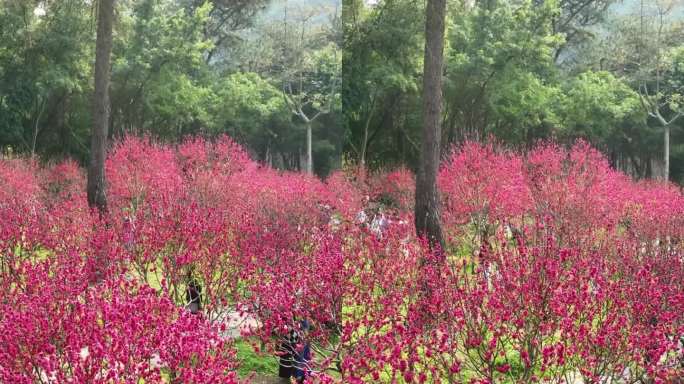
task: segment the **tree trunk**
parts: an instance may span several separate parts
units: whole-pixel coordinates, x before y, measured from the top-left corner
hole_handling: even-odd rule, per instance
[[[670,124],[664,126],[664,180],[669,182],[670,155]]]
[[[37,138],[40,128],[40,123],[41,117],[47,101],[39,101],[38,115],[37,116],[34,123],[32,139],[31,150],[31,159],[35,158]]]
[[[306,123],[307,145],[306,170],[309,175],[313,175],[313,168],[312,145],[312,125],[311,121]]]
[[[366,163],[366,157],[368,138],[368,133],[370,121],[371,120],[370,116],[369,116],[366,121],[364,127],[364,131],[363,140],[361,148],[360,165],[362,169],[365,169]]]
[[[360,158],[358,173],[361,182],[365,182],[366,178],[366,154],[368,145],[369,135],[369,128],[372,117],[372,108],[365,122],[364,127],[363,142],[362,142]]]
[[[112,46],[112,30],[114,7],[114,0],[99,0],[98,9],[98,19],[96,45],[96,55],[94,81],[93,120],[90,160],[88,171],[87,190],[88,203],[91,208],[97,208],[101,214],[106,212],[107,208],[104,167],[106,151],[106,144],[110,110],[109,101],[110,61]]]
[[[370,108],[364,124],[364,129],[363,140],[361,148],[360,165],[361,169],[365,174],[366,162],[366,155],[368,147],[369,135],[369,130],[375,108],[377,97],[372,97]]]
[[[422,147],[416,185],[415,218],[416,235],[427,238],[431,247],[444,247],[440,221],[439,197],[436,185],[436,180],[440,157],[441,126],[442,82],[443,56],[445,25],[446,0],[428,0],[426,12],[426,34],[423,83],[423,118]]]
[[[69,152],[69,148],[71,145],[71,133],[67,121],[67,116],[70,104],[70,98],[71,96],[68,92],[62,99],[58,110],[55,124],[59,133],[60,147],[63,155],[67,155]]]

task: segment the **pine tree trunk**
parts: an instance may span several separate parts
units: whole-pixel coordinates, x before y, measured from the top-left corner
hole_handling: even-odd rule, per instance
[[[440,160],[442,79],[446,0],[428,0],[426,12],[426,34],[424,68],[423,85],[423,116],[422,147],[416,185],[415,218],[415,225],[418,236],[425,237],[433,248],[445,246],[441,229],[439,199],[436,183],[436,178]]]
[[[93,120],[91,143],[90,163],[88,170],[87,191],[89,207],[98,209],[101,214],[107,211],[107,203],[105,191],[105,180],[104,167],[106,152],[106,146],[110,107],[109,102],[110,62],[112,47],[112,29],[114,9],[114,0],[98,0],[98,19],[96,45],[96,55],[94,81]]]

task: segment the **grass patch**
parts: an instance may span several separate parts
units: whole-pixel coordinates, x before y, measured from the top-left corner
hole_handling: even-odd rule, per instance
[[[248,340],[242,339],[237,339],[234,344],[237,354],[237,359],[239,363],[238,373],[240,377],[245,377],[254,372],[258,374],[278,376],[278,362],[275,356],[260,354],[255,351],[252,345]]]

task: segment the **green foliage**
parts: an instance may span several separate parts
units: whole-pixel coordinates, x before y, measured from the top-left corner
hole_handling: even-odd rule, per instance
[[[114,128],[118,133],[148,131],[167,137],[187,131],[187,127],[194,125],[205,125],[208,119],[206,107],[213,97],[205,79],[207,70],[203,58],[204,52],[213,45],[203,37],[203,29],[207,23],[211,5],[207,3],[189,13],[180,5],[170,1],[144,0],[133,4],[117,26],[113,63],[112,82],[112,105]]]
[[[220,106],[220,117],[229,124],[237,127],[242,126],[257,126],[262,125],[272,120],[285,120],[286,106],[282,93],[270,83],[254,73],[235,73],[225,78],[217,90],[217,95],[221,101]]]
[[[340,85],[341,59],[338,16],[331,12],[318,13],[316,5],[288,7],[285,3],[284,17],[265,21],[259,28],[259,32],[250,39],[259,43],[259,57],[248,56],[250,70],[254,69],[280,91],[290,117],[289,125],[278,119],[279,124],[268,132],[261,132],[260,137],[270,137],[262,147],[262,152],[269,163],[279,167],[284,163],[299,162],[298,170],[304,168],[307,150],[306,131],[311,128],[314,171],[323,176],[339,162],[341,151],[338,116],[341,112],[340,95]],[[321,17],[329,17],[328,21],[321,21]]]
[[[268,142],[279,143],[289,135],[292,128],[290,121],[290,115],[281,91],[255,73],[234,73],[221,81],[215,88],[216,97],[211,108],[213,117],[212,128],[214,132],[227,132],[239,140],[250,143],[251,147],[256,150],[265,150]]]
[[[608,139],[617,134],[620,127],[625,121],[638,121],[646,118],[640,102],[638,93],[608,72],[601,71],[599,72],[586,72],[581,74],[575,79],[568,82],[565,94],[558,104],[560,109],[562,132],[565,136],[583,137],[597,143],[606,143]]]
[[[559,12],[558,5],[553,1],[536,2],[526,1],[489,1],[475,4],[472,8],[463,5],[452,8],[447,66],[447,78],[445,96],[449,117],[445,128],[449,133],[451,141],[459,141],[468,138],[483,138],[492,133],[513,138],[519,142],[529,139],[527,131],[544,123],[550,118],[553,123],[553,112],[548,110],[556,93],[555,86],[547,84],[555,82],[553,53],[562,41],[562,36],[553,32],[552,23],[553,17]],[[510,130],[520,128],[518,134],[510,135]]]
[[[151,130],[163,136],[173,136],[175,127],[182,128],[194,122],[205,124],[210,120],[210,111],[206,108],[214,102],[215,96],[211,88],[202,84],[198,84],[189,76],[183,73],[178,73],[165,67],[149,84],[146,91],[145,107],[149,109],[149,115],[154,117],[155,125],[150,127]]]
[[[495,132],[498,137],[512,143],[521,144],[552,134],[560,124],[558,107],[562,105],[564,95],[561,88],[556,84],[549,85],[536,75],[528,72],[513,75],[510,81],[502,83],[493,90],[488,101],[492,113],[502,121]]]
[[[670,111],[684,113],[684,45],[680,45],[667,50],[664,55],[663,64],[665,74],[663,82],[667,93],[660,96],[666,99],[667,107]]]
[[[353,2],[347,6],[343,15],[345,42],[343,57],[342,101],[347,142],[346,151],[358,159],[362,152],[364,137],[367,137],[367,163],[377,166],[395,162],[412,162],[415,153],[405,150],[417,141],[416,132],[412,129],[404,130],[395,123],[400,119],[411,118],[418,100],[421,81],[423,33],[423,6],[421,2],[406,0],[381,2],[373,8],[368,8],[361,2]]]
[[[90,81],[91,62],[88,54],[93,47],[88,5],[85,1],[66,0],[59,2],[46,3],[35,1],[5,1],[0,8],[0,142],[21,151],[30,152],[34,147],[34,136],[36,140],[35,146],[39,148],[43,142],[51,154],[72,148],[62,137],[82,131],[81,122],[64,113],[65,103],[81,104],[83,94],[90,91]]]

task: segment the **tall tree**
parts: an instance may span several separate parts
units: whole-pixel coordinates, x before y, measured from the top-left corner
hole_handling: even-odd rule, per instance
[[[424,12],[423,5],[411,0],[381,2],[371,6],[348,4],[343,13],[345,32],[345,44],[343,54],[342,100],[346,127],[349,137],[346,144],[348,153],[356,159],[360,167],[379,167],[399,161],[411,162],[412,166],[417,164],[413,155],[410,160],[403,158],[403,144],[418,135],[418,125],[411,125],[409,130],[405,129],[404,116],[415,112],[419,116],[420,77],[422,69],[424,18],[407,18],[406,15]],[[415,156],[420,151],[419,146],[415,146]]]
[[[681,32],[679,24],[673,27],[673,23],[670,19],[675,11],[675,2],[671,1],[656,2],[651,15],[644,11],[644,4],[642,0],[640,11],[640,39],[638,48],[639,56],[638,65],[646,68],[640,70],[647,75],[641,75],[639,89],[641,98],[644,108],[650,117],[654,118],[663,129],[663,179],[669,181],[670,159],[670,138],[672,126],[684,113],[684,108],[681,103],[684,85],[672,76],[666,76],[668,72],[677,72],[679,64],[674,53],[674,60],[666,56],[668,41]],[[654,62],[649,66],[647,60],[642,56],[646,43],[652,46]],[[649,41],[644,37],[648,36],[648,23],[645,19],[649,17],[653,18],[651,29],[652,37]]]
[[[294,16],[295,24],[290,26],[290,21],[286,16],[282,24],[282,29],[279,33],[279,38],[282,42],[280,63],[275,64],[284,68],[279,76],[282,80],[282,86],[284,99],[294,115],[305,125],[306,135],[305,171],[313,175],[313,125],[317,120],[330,113],[339,101],[339,91],[337,83],[341,74],[341,57],[335,36],[335,31],[325,31],[320,24],[316,24],[315,19],[320,12],[313,9],[304,9]]]
[[[682,130],[678,129],[681,124],[684,112],[682,100],[684,79],[681,63],[684,57],[677,54],[684,40],[684,24],[681,20],[682,4],[667,0],[660,1],[634,1],[629,5],[608,13],[596,37],[578,51],[576,63],[571,74],[593,69],[608,71],[636,91],[640,114],[633,114],[637,119],[628,118],[613,130],[617,135],[606,140],[611,152],[625,162],[617,166],[636,177],[666,178],[682,181],[681,160],[684,155],[684,145],[681,141]]]
[[[442,82],[444,40],[446,8],[446,0],[428,0],[426,11],[425,44],[423,80],[423,116],[422,147],[416,183],[415,224],[417,235],[426,237],[432,247],[444,246],[439,213],[439,198],[436,185],[436,178],[440,161]]]
[[[98,20],[96,44],[96,55],[94,77],[93,122],[91,140],[90,164],[88,170],[87,190],[88,202],[91,208],[97,207],[100,213],[106,212],[107,208],[106,191],[104,167],[106,151],[107,127],[108,129],[110,108],[109,101],[110,61],[112,46],[112,28],[114,13],[114,0],[99,0],[98,7]]]

